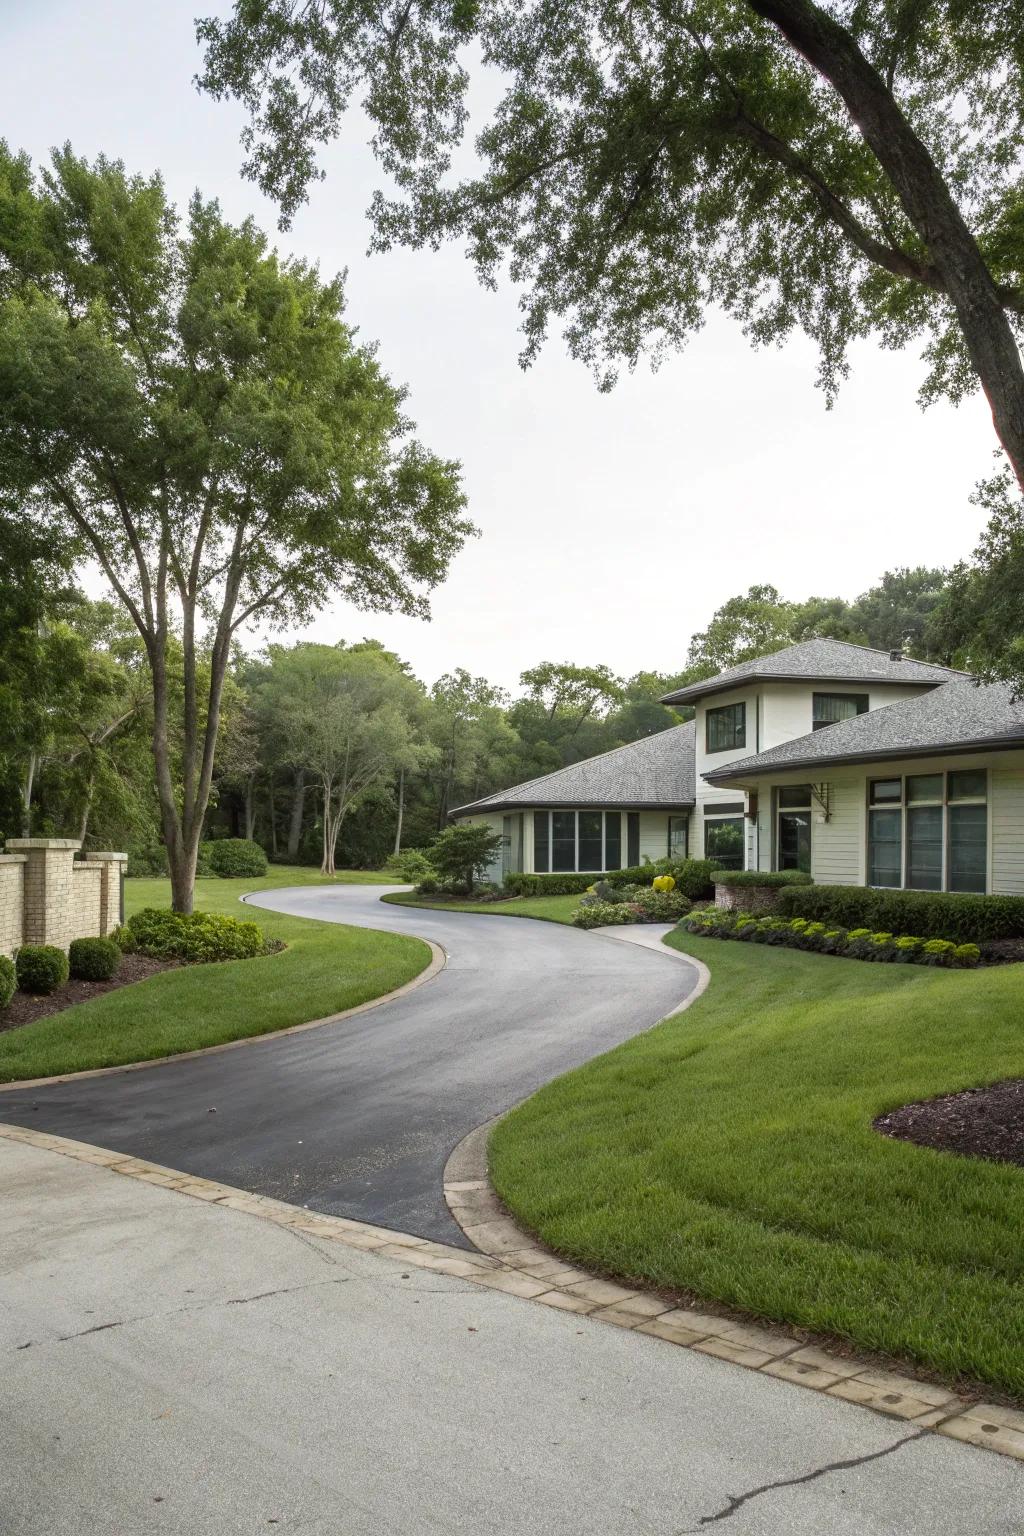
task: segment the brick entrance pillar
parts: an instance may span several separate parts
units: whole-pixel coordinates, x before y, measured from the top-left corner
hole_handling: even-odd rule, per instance
[[[7,852],[26,855],[24,882],[23,942],[27,944],[49,944],[66,949],[77,933],[73,918],[73,856],[81,848],[81,842],[74,839],[25,838],[6,840]]]
[[[100,936],[105,937],[123,921],[123,881],[128,857],[126,853],[105,851],[86,853],[85,863],[100,865],[102,873],[100,896]]]

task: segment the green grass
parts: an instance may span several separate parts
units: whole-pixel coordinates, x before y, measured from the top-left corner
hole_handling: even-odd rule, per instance
[[[387,903],[426,909],[533,918],[548,921],[569,924],[579,904],[579,895],[515,898],[496,902],[466,901],[435,901],[409,893],[394,893],[380,898]]]
[[[0,1035],[0,1082],[153,1059],[179,1052],[260,1034],[329,1015],[370,1000],[414,978],[429,962],[430,950],[420,939],[275,914],[238,903],[240,894],[291,885],[321,883],[319,875],[306,868],[277,866],[263,879],[205,879],[197,882],[195,908],[255,921],[272,937],[286,941],[286,951],[256,959],[174,969]],[[169,906],[169,881],[157,879],[134,879],[126,882],[126,908],[129,913],[143,906]],[[379,877],[345,872],[335,883],[379,883]]]
[[[703,960],[711,968],[711,987],[691,1009],[541,1090],[499,1124],[490,1141],[496,1189],[523,1223],[571,1259],[632,1280],[686,1291],[916,1362],[950,1379],[976,1380],[1024,1399],[1024,1169],[931,1151],[882,1137],[870,1128],[874,1117],[901,1104],[1024,1074],[1024,967],[1012,966],[967,972],[875,965],[766,947],[753,948],[673,932],[668,941]]]

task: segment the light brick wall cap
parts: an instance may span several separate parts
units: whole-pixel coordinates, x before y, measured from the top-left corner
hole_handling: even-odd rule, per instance
[[[27,854],[14,854],[4,853],[0,855],[0,864],[16,865],[22,865],[28,862]]]
[[[8,849],[18,850],[51,849],[59,851],[69,850],[78,851],[81,847],[81,839],[35,838],[21,838],[19,839],[8,839],[6,845]]]
[[[83,862],[115,862],[126,863],[128,859],[128,855],[123,852],[101,851],[99,852],[89,852],[83,855]]]

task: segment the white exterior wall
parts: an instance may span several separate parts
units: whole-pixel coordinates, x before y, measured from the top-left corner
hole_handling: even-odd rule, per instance
[[[477,825],[487,825],[492,833],[502,834],[504,829],[504,819],[503,812],[477,815],[466,819],[468,824]],[[501,884],[503,879],[503,862],[500,850],[496,859],[488,868],[484,876],[484,880],[497,884]]]
[[[1007,764],[993,767],[990,776],[990,852],[992,891],[1002,894],[1024,894],[1024,764]]]
[[[811,828],[811,870],[813,881],[820,884],[864,884],[866,879],[866,775],[848,775],[828,780],[830,817],[827,822],[822,807],[815,802],[812,807]],[[815,782],[821,782],[820,776],[816,776]]]
[[[639,846],[640,864],[648,859],[653,862],[668,857],[668,812],[649,812],[641,811],[639,815]],[[626,849],[624,844],[623,851],[623,864],[626,865]]]

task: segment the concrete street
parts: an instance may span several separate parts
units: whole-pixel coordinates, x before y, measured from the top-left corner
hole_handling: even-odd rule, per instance
[[[740,1536],[1020,1536],[1024,1466],[664,1342],[319,1240],[39,1149],[0,1141],[0,1528],[6,1536],[248,1536],[277,1530],[322,1536],[673,1536],[721,1529]]]
[[[668,953],[657,954],[556,924],[506,917],[404,909],[380,902],[381,887],[339,886],[270,891],[260,894],[258,905],[291,914],[427,936],[446,948],[449,965],[439,976],[407,996],[338,1024],[196,1059],[49,1087],[0,1091],[0,1119],[138,1156],[331,1214],[354,1217],[450,1243],[466,1243],[443,1202],[442,1175],[446,1158],[462,1136],[560,1074],[654,1024],[681,1003],[697,981],[693,969]]]

